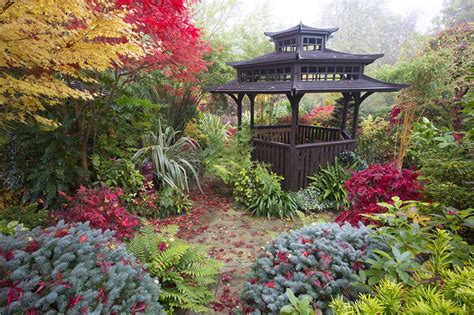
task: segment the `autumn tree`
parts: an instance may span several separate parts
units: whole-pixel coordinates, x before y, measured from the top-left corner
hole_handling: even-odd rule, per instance
[[[0,120],[2,126],[11,121],[26,122],[32,118],[39,122],[51,124],[55,122],[44,118],[39,112],[48,106],[61,104],[64,99],[92,100],[95,95],[87,90],[74,87],[74,82],[95,83],[96,79],[89,74],[93,72],[101,72],[111,68],[121,66],[123,58],[134,60],[143,55],[143,51],[132,30],[132,26],[124,20],[125,10],[106,0],[91,1],[83,0],[62,1],[58,0],[21,0],[15,1],[8,0],[0,2]]]
[[[191,11],[194,0],[73,0],[69,1],[51,0],[29,0],[7,1],[0,0],[0,45],[2,52],[0,59],[0,111],[2,123],[8,130],[9,145],[13,152],[22,152],[8,158],[13,164],[7,166],[25,173],[17,176],[30,191],[25,200],[35,200],[46,197],[50,206],[58,190],[69,191],[81,184],[90,183],[90,167],[91,157],[94,152],[107,152],[103,157],[125,157],[132,147],[136,147],[142,131],[151,126],[157,114],[164,106],[153,99],[145,99],[165,88],[179,94],[183,88],[198,79],[207,66],[204,56],[209,50],[207,43],[201,39],[199,27],[194,26]],[[152,92],[148,95],[137,93],[132,87],[139,84],[144,86]],[[43,122],[58,122],[53,128],[43,126]],[[116,136],[126,134],[128,138]],[[25,127],[22,122],[30,122]]]

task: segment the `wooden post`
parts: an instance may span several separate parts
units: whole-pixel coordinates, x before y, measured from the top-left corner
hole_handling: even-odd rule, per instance
[[[346,130],[347,124],[347,114],[350,98],[350,93],[342,93],[343,97],[343,109],[341,123],[341,132]]]
[[[357,129],[358,125],[359,111],[361,100],[360,95],[361,97],[361,93],[359,92],[355,92],[357,93],[353,93],[354,99],[354,107],[353,116],[352,129],[352,133],[351,135],[354,140],[356,139]]]
[[[290,136],[289,169],[287,173],[288,175],[286,179],[288,184],[286,188],[292,191],[296,191],[298,188],[298,177],[300,172],[296,154],[296,144],[298,128],[298,115],[299,103],[304,94],[298,94],[288,93],[287,96],[290,102],[292,111],[292,115]]]
[[[245,95],[241,93],[237,94],[237,96],[231,93],[226,94],[228,95],[236,102],[237,106],[237,120],[238,128],[239,132],[241,130],[242,120],[242,101]]]
[[[247,94],[249,98],[250,102],[250,129],[254,129],[255,125],[254,120],[254,109],[256,94]]]

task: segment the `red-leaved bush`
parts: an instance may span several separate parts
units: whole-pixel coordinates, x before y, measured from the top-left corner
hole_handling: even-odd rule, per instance
[[[84,222],[89,221],[92,228],[115,231],[115,235],[118,239],[131,238],[135,229],[139,226],[139,221],[137,217],[127,211],[120,198],[123,194],[121,189],[112,190],[106,187],[96,188],[89,188],[81,186],[73,197],[69,196],[64,193],[59,193],[65,198],[66,202],[64,205],[65,211],[57,212],[55,214],[59,219],[63,219],[68,222]]]
[[[367,218],[361,214],[367,214],[384,213],[386,209],[376,204],[380,202],[392,203],[392,197],[397,196],[402,200],[419,200],[422,195],[422,187],[417,180],[419,174],[414,171],[406,169],[399,170],[394,164],[375,164],[362,171],[354,173],[352,177],[344,184],[348,194],[347,198],[351,205],[348,210],[343,212],[336,218],[336,222],[342,223],[348,222],[356,226],[360,220],[366,224],[372,222]]]

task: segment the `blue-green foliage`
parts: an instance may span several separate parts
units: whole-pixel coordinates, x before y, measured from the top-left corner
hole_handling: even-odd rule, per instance
[[[358,229],[348,224],[341,226],[335,223],[326,223],[307,226],[289,233],[284,233],[277,237],[259,258],[253,266],[241,296],[247,307],[254,310],[256,314],[264,313],[277,314],[281,308],[289,303],[286,293],[287,288],[291,289],[297,297],[308,295],[313,298],[316,307],[328,315],[330,311],[328,305],[333,297],[341,295],[347,298],[357,296],[357,290],[350,285],[356,280],[355,274],[357,270],[364,267],[362,261],[365,255],[373,246],[370,236],[370,229],[362,225]]]
[[[55,314],[60,313],[77,314],[81,313],[108,314],[114,313],[121,314],[141,313],[162,314],[159,302],[160,285],[147,274],[125,250],[123,246],[117,244],[110,231],[103,233],[99,230],[91,229],[88,224],[67,225],[60,221],[58,225],[43,230],[36,228],[30,232],[19,231],[13,236],[0,235],[1,252],[6,254],[0,255],[0,277],[2,284],[0,291],[0,314],[22,314],[31,309],[42,314]]]

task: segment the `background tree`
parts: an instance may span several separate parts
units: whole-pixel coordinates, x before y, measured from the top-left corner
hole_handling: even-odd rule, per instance
[[[440,15],[432,21],[436,24],[438,29],[456,26],[457,24],[469,22],[474,22],[474,2],[471,0],[443,0],[443,8]]]
[[[328,42],[328,46],[337,50],[352,52],[367,53],[377,53],[381,52],[385,53],[385,57],[375,64],[386,63],[392,64],[397,61],[400,54],[402,45],[408,40],[410,40],[415,32],[415,28],[417,21],[417,15],[413,12],[404,16],[398,15],[392,12],[388,8],[387,1],[367,0],[333,0],[320,10],[325,14],[314,24],[320,26],[335,27],[339,27],[338,31],[332,39]]]

